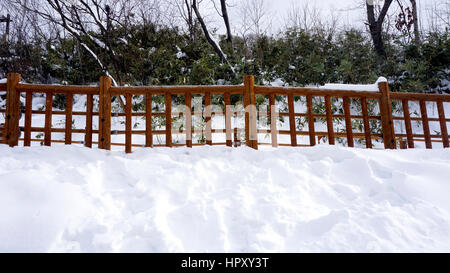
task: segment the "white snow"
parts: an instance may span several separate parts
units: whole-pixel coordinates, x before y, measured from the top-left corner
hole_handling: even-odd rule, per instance
[[[155,252],[276,252],[280,251],[295,252],[399,252],[450,252],[450,155],[449,150],[364,150],[322,145],[312,148],[264,148],[258,151],[247,148],[229,148],[223,147],[138,149],[132,154],[72,146],[56,145],[52,147],[11,148],[0,144],[0,252],[132,252],[136,251]]]
[[[177,45],[176,47],[177,51],[176,55],[177,59],[179,59],[183,58],[187,56],[186,53],[182,52],[182,51]]]
[[[381,82],[387,82],[387,79],[383,77],[379,77],[375,84],[364,85],[348,84],[336,84],[332,83],[326,84],[323,86],[318,87],[322,89],[339,90],[345,90],[360,91],[375,92],[379,92],[378,83]]]
[[[280,78],[275,79],[272,83],[271,81],[270,84],[272,86],[278,87],[282,87],[285,86],[286,83]]]

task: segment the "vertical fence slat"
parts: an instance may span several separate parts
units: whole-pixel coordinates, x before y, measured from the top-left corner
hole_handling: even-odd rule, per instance
[[[66,93],[66,111],[65,116],[66,114],[65,129],[65,144],[71,144],[72,142],[72,119],[73,99],[73,95],[70,93]]]
[[[125,152],[127,153],[131,153],[132,151],[132,96],[130,93],[126,93],[126,97],[125,114],[126,118],[125,123]]]
[[[244,86],[245,90],[244,95],[245,119],[245,129],[246,145],[255,149],[258,149],[258,144],[257,121],[257,115],[255,94],[254,85],[254,77],[250,75],[246,75],[248,76],[244,76]]]
[[[307,98],[307,106],[308,120],[309,132],[310,144],[311,146],[315,146],[316,145],[315,132],[315,124],[314,120],[313,109],[312,97],[313,96],[309,95],[305,98]]]
[[[364,128],[366,144],[366,148],[372,148],[372,142],[371,135],[370,124],[368,116],[368,111],[367,102],[366,98],[361,98],[361,104],[363,119]]]
[[[99,148],[109,150],[111,149],[111,97],[110,88],[112,84],[111,78],[107,76],[103,76],[100,78],[99,99]]]
[[[354,143],[351,119],[351,115],[349,98],[347,97],[343,97],[343,102],[345,119],[346,131],[347,139],[348,143],[348,147],[354,147]]]
[[[211,130],[212,130],[211,114],[212,110],[211,101],[211,94],[210,92],[206,92],[205,95],[205,116],[206,128],[205,126],[206,134],[206,144],[208,145],[212,145],[212,135]]]
[[[291,146],[297,146],[296,127],[295,117],[294,100],[294,95],[289,93],[288,98],[289,118],[290,130],[291,142]]]
[[[274,94],[270,94],[269,97],[269,107],[270,119],[271,137],[272,143],[272,147],[278,147],[278,141],[277,136],[278,138],[277,123],[277,117],[278,115],[276,110],[275,101],[275,96]]]
[[[165,95],[165,106],[166,126],[166,146],[168,147],[172,147],[172,101],[171,94],[170,92],[166,92]]]
[[[93,96],[92,94],[88,94],[87,96],[86,107],[86,132],[85,136],[84,145],[87,147],[92,148],[92,134],[93,114]]]
[[[442,101],[438,101],[437,104],[438,112],[440,123],[442,139],[444,148],[449,148],[448,129],[447,131],[446,119],[444,110],[443,103]]]
[[[145,97],[145,107],[146,111],[145,115],[146,119],[146,134],[145,138],[146,143],[145,146],[148,147],[152,147],[153,145],[153,140],[152,121],[152,98],[152,94],[146,94]]]
[[[405,126],[407,137],[408,147],[410,148],[414,148],[414,143],[412,129],[410,113],[409,108],[409,101],[407,100],[402,100],[403,115],[404,117]]]
[[[185,110],[186,130],[186,146],[192,148],[192,103],[191,93],[187,92],[185,94]]]
[[[47,92],[46,95],[46,100],[45,115],[45,119],[44,138],[44,145],[47,146],[51,146],[51,137],[52,117],[52,109],[53,99],[53,95],[51,92]]]
[[[225,120],[226,140],[226,145],[230,147],[232,147],[232,139],[231,120],[231,115],[232,117],[231,108],[230,92],[225,92],[224,94],[225,114]]]
[[[27,92],[26,95],[25,109],[24,134],[24,146],[30,146],[31,144],[31,134],[32,114],[32,104],[33,96],[31,92]]]
[[[329,96],[325,96],[325,104],[326,112],[327,126],[328,136],[329,140],[328,140],[330,145],[335,145],[335,138],[333,124],[332,112],[331,101],[331,97]]]
[[[380,112],[382,123],[383,140],[385,149],[396,149],[395,134],[393,122],[392,112],[392,108],[390,96],[389,86],[387,82],[379,82],[378,85],[381,94],[381,98],[379,100]]]
[[[405,139],[401,138],[399,139],[400,149],[407,149],[407,143],[403,140]]]
[[[432,145],[430,131],[429,127],[428,116],[427,112],[426,103],[424,100],[420,100],[420,107],[422,123],[425,138],[426,148],[428,149],[432,149]]]
[[[18,145],[19,133],[20,107],[20,92],[16,90],[16,86],[20,81],[21,77],[20,74],[14,73],[8,73],[7,78],[7,84],[6,107],[5,133],[5,142],[11,147]]]

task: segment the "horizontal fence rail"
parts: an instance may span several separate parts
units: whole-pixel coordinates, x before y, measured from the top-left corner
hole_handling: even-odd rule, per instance
[[[308,88],[255,86],[253,76],[244,76],[243,85],[233,86],[161,86],[139,87],[113,87],[109,77],[102,76],[98,86],[69,86],[30,84],[20,83],[20,74],[10,73],[7,78],[7,83],[0,83],[0,96],[4,96],[6,104],[0,111],[6,121],[0,127],[1,142],[13,147],[22,142],[24,146],[30,146],[33,141],[50,147],[52,143],[82,144],[89,148],[97,144],[99,148],[109,150],[113,146],[124,146],[127,153],[131,152],[133,147],[164,147],[214,145],[238,146],[242,143],[255,149],[262,145],[304,147],[326,142],[332,146],[338,141],[352,148],[357,143],[374,149],[374,142],[383,143],[384,149],[415,148],[415,142],[424,142],[426,147],[431,149],[434,143],[442,143],[444,148],[449,148],[448,123],[450,119],[446,117],[444,104],[450,102],[450,95],[390,92],[387,82],[378,83],[379,92]],[[74,99],[76,95],[86,96],[85,111],[74,110]],[[57,94],[64,95],[66,110],[54,110],[53,105]],[[118,96],[125,98],[124,110],[116,109],[111,102]],[[73,128],[73,116],[84,116],[84,128]],[[64,116],[64,127],[56,129],[53,125],[53,116]],[[218,129],[212,128],[214,117],[224,117],[224,128]],[[112,128],[112,118],[124,118],[122,130]],[[41,94],[40,99],[45,106],[41,109],[33,109],[33,100],[38,99],[32,94]],[[134,129],[133,120],[136,116],[145,121],[145,128]],[[34,116],[44,116],[43,127],[32,126]],[[163,111],[153,108],[155,96],[162,98]],[[431,134],[429,122],[439,122],[440,132]],[[183,109],[174,105],[174,95],[184,99]],[[142,98],[143,109],[134,109],[133,99]],[[432,104],[436,106],[438,117],[430,117],[428,107]],[[153,124],[154,119],[162,119],[166,128],[156,128]],[[143,136],[144,144],[133,143],[133,136]],[[423,134],[414,133],[415,122],[423,127]],[[185,143],[174,142],[173,136],[184,136]],[[84,140],[72,140],[73,134],[84,134]],[[201,135],[203,140],[194,144],[193,137],[196,133]],[[204,126],[197,129],[193,122],[198,117]],[[223,141],[215,142],[213,135],[225,135]],[[51,138],[56,133],[64,134],[64,140]],[[303,112],[298,112],[299,100],[306,106]],[[413,102],[418,104],[418,110],[413,112],[410,106]],[[403,113],[397,116],[393,111],[393,105]],[[240,117],[243,121],[241,125],[231,122]],[[123,141],[114,141],[117,136],[124,136]],[[154,138],[163,139],[164,143],[155,143]],[[281,143],[282,137],[287,137],[289,143]],[[281,107],[279,101],[285,101],[286,107]],[[399,125],[403,131],[396,134]],[[302,143],[303,138],[307,139],[306,143]],[[179,119],[184,120],[180,126]]]

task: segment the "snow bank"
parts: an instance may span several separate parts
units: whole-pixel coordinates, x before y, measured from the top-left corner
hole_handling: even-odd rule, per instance
[[[172,252],[191,251],[223,252],[310,251],[345,252],[416,251],[421,252],[450,251],[450,154],[448,150],[413,150],[381,151],[322,146],[311,148],[283,148],[254,151],[248,148],[233,149],[224,147],[139,149],[132,154],[69,146],[13,148],[0,145],[0,252],[23,251],[104,252]]]
[[[323,86],[318,87],[322,89],[343,90],[361,91],[374,92],[379,92],[378,85],[379,82],[387,82],[387,79],[383,77],[380,77],[375,84],[365,85],[344,84],[326,84]]]
[[[280,87],[284,87],[286,83],[280,78],[275,79],[272,83],[271,81],[270,84],[271,86]]]

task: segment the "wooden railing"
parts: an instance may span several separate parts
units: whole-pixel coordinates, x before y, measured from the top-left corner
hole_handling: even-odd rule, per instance
[[[445,117],[444,104],[450,102],[450,95],[390,92],[388,84],[384,81],[378,84],[379,92],[371,92],[344,90],[255,86],[253,76],[244,76],[244,85],[234,86],[162,86],[140,87],[112,87],[110,77],[101,77],[99,86],[70,86],[25,84],[20,82],[20,74],[9,73],[6,84],[0,84],[0,94],[6,91],[6,109],[0,109],[5,116],[5,123],[1,129],[2,141],[12,147],[18,145],[21,140],[24,146],[30,146],[32,142],[38,141],[49,147],[53,142],[62,142],[66,144],[79,143],[91,148],[94,143],[101,149],[111,149],[112,145],[125,146],[125,152],[130,153],[133,147],[142,147],[215,145],[237,146],[243,134],[247,146],[257,149],[259,145],[286,146],[314,146],[325,137],[332,146],[337,138],[345,139],[347,146],[354,147],[356,139],[362,139],[368,149],[373,147],[373,140],[383,141],[385,149],[395,149],[399,143],[401,148],[414,148],[414,141],[424,141],[427,148],[432,148],[432,142],[441,142],[444,148],[449,148],[449,141],[447,124],[450,120]],[[46,98],[45,110],[32,110],[33,93],[44,93]],[[73,111],[73,95],[86,95],[86,111]],[[125,96],[125,112],[112,112],[112,100],[113,96]],[[185,110],[176,112],[172,111],[172,95],[185,96]],[[55,111],[52,106],[55,94],[66,94],[66,109]],[[153,112],[152,101],[154,95],[164,95],[165,112]],[[133,111],[132,96],[144,96],[145,112]],[[111,117],[125,117],[125,130],[111,130]],[[203,95],[203,111],[192,112],[192,99],[193,95]],[[223,111],[212,111],[211,95],[223,96]],[[72,129],[72,119],[75,114],[85,116],[85,129]],[[287,96],[288,112],[277,110],[275,96]],[[65,128],[52,128],[52,115],[65,115]],[[145,130],[132,130],[132,117],[145,117]],[[212,116],[225,116],[225,129],[212,129]],[[410,117],[409,101],[419,101],[421,117]],[[436,102],[439,118],[428,118],[426,102]],[[306,99],[306,113],[295,112],[295,97],[302,97]],[[234,95],[243,96],[243,111],[235,111],[230,98]],[[151,121],[156,117],[165,117],[165,130],[153,130]],[[172,125],[173,117],[185,116],[184,130],[173,130]],[[244,115],[244,128],[232,128],[231,117],[240,114]],[[45,115],[45,127],[32,127],[32,115]],[[193,127],[192,120],[193,116],[202,116],[206,124],[204,129],[198,130]],[[395,100],[402,102],[403,116],[394,116],[392,112],[392,104]],[[424,134],[413,134],[411,121],[421,121]],[[278,118],[289,118],[289,131],[277,128]],[[395,134],[394,121],[404,121],[406,133]],[[192,143],[193,133],[205,133],[206,142],[202,143]],[[268,112],[257,108],[256,99],[261,97],[268,102]],[[440,134],[430,134],[429,121],[440,123]],[[297,118],[304,118],[309,127],[307,131],[297,130]],[[327,131],[315,131],[315,119],[322,119],[326,125]],[[259,129],[257,120],[264,117],[268,118],[270,129]],[[342,100],[343,113],[335,113],[332,108],[336,99]],[[212,134],[225,134],[226,142],[214,144]],[[132,135],[145,135],[145,144],[132,143]],[[343,120],[345,124],[345,131],[335,131],[335,119]],[[125,135],[125,143],[111,142],[111,135]],[[354,132],[352,121],[361,120],[363,132]],[[172,143],[174,134],[185,136],[185,144]],[[314,109],[313,98],[320,101],[323,112],[318,114]],[[165,136],[165,144],[153,144],[154,135]],[[372,120],[381,122],[381,132],[373,132]],[[279,143],[278,139],[280,135],[290,135],[290,143]],[[351,105],[358,105],[361,109],[361,115],[351,114]],[[73,133],[84,134],[84,141],[72,141]],[[369,114],[368,105],[375,105],[379,110],[379,114]],[[64,140],[52,140],[52,133],[64,133]],[[298,143],[298,136],[309,136],[309,143],[305,144]],[[258,141],[258,135],[270,135],[271,142]],[[43,139],[32,138],[32,132],[43,132]],[[98,117],[98,129],[94,129],[92,117]],[[98,98],[98,111],[94,111],[94,100]],[[24,109],[21,105],[21,94],[25,94]],[[18,125],[23,113],[24,115],[23,127]],[[98,140],[93,142],[93,135],[98,135]],[[22,130],[24,138],[20,137]]]

